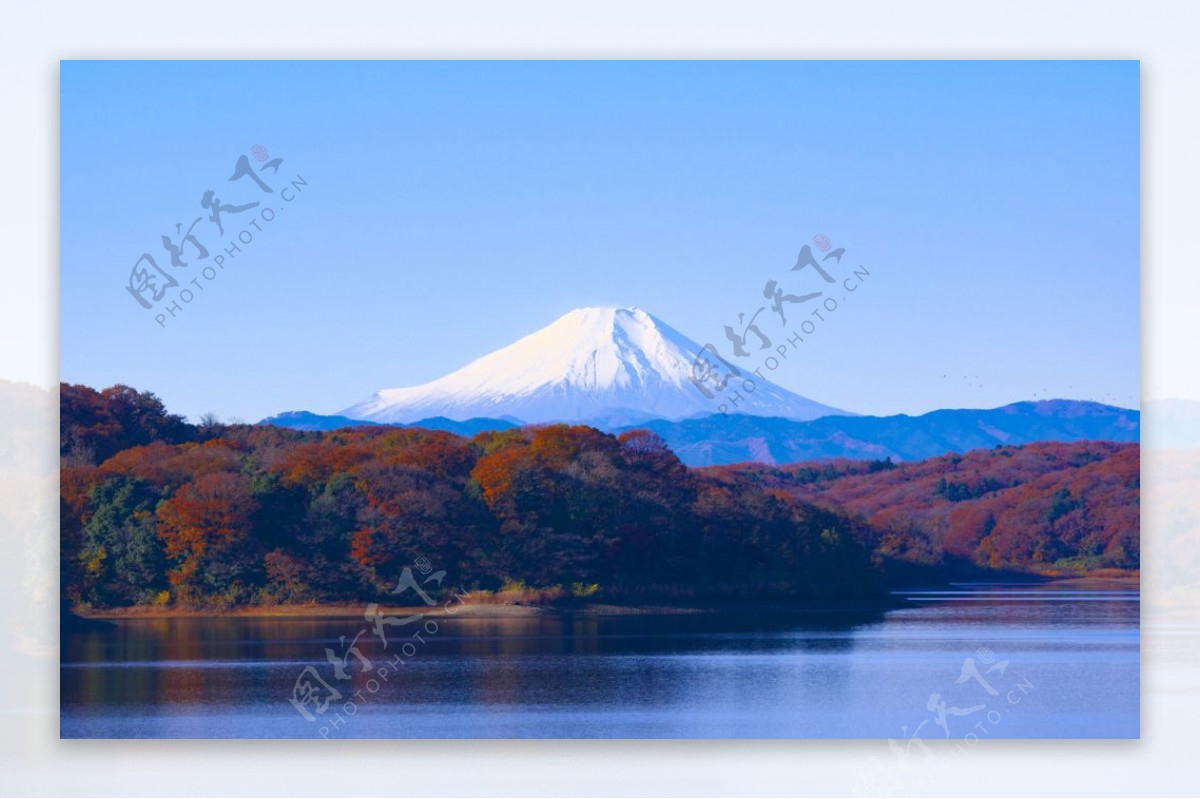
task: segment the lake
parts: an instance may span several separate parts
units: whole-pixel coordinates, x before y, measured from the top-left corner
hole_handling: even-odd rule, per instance
[[[663,615],[547,614],[506,618],[443,617],[384,627],[386,650],[369,629],[358,641],[371,670],[351,653],[340,680],[325,656],[327,646],[340,654],[365,625],[362,618],[175,618],[120,620],[114,628],[64,634],[61,669],[61,735],[66,738],[816,738],[1134,738],[1139,736],[1139,591],[1117,584],[967,584],[939,590],[899,592],[897,609],[866,613],[761,611]],[[299,679],[313,691],[294,691]]]

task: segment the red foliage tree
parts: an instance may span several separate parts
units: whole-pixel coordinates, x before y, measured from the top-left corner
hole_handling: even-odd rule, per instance
[[[249,540],[253,515],[257,509],[248,478],[239,473],[219,472],[204,475],[182,487],[169,499],[159,505],[157,511],[157,531],[164,544],[166,554],[175,564],[168,576],[183,601],[188,602],[198,590],[219,590],[232,588],[261,562],[252,552],[246,552],[244,546]]]

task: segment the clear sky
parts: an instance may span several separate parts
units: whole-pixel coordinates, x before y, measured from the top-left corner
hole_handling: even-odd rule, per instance
[[[786,388],[833,406],[868,414],[919,413],[942,407],[991,407],[1022,399],[1068,397],[1136,407],[1139,393],[1139,68],[1137,62],[63,62],[61,76],[61,378],[98,387],[120,382],[156,392],[174,412],[251,421],[285,410],[337,411],[384,387],[414,385],[440,376],[583,305],[638,305],[697,341],[725,346],[723,327],[761,307],[768,278],[797,294],[823,288],[811,269],[791,273],[799,249],[821,233],[847,252],[833,271],[840,281],[861,263],[871,273],[852,296],[831,289],[840,306],[771,377]],[[131,269],[146,251],[168,275],[194,295],[164,327],[127,292]],[[176,268],[160,240],[200,218],[193,230],[210,257],[185,244]],[[244,229],[253,237],[210,281],[201,273]],[[262,204],[222,215],[223,238],[200,202],[210,188],[223,205]],[[241,155],[273,193],[264,194],[249,177],[228,181]]]

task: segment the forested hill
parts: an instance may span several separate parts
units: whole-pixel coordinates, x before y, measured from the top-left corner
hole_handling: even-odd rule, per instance
[[[724,484],[785,492],[791,499],[845,509],[869,522],[877,536],[876,551],[882,557],[937,565],[948,558],[963,558],[986,568],[1071,572],[1109,568],[1136,570],[1139,566],[1140,445],[1105,442],[1076,442],[1003,446],[898,465],[888,461],[837,461],[773,467],[754,465],[709,468],[701,471]]]
[[[980,563],[1034,571],[1051,564],[1137,567],[1137,447],[1091,444],[1009,448],[894,468],[889,461],[689,469],[651,432],[634,430],[616,436],[583,426],[552,425],[462,436],[414,428],[368,427],[326,432],[305,432],[266,426],[191,425],[168,413],[155,396],[119,385],[103,391],[63,385],[61,405],[62,580],[66,600],[98,607],[143,604],[220,608],[266,603],[386,600],[404,566],[423,556],[448,574],[453,586],[479,589],[554,588],[564,599],[622,601],[785,601],[879,596],[888,564],[897,559],[941,566],[960,555]],[[1043,546],[1007,545],[1010,526],[1032,513]],[[890,480],[899,486],[894,501],[875,502]],[[958,509],[977,509],[968,526],[956,527]]]

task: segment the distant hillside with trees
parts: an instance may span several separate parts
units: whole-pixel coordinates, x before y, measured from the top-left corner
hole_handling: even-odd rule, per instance
[[[1072,442],[1003,446],[898,465],[888,460],[863,462],[842,460],[775,467],[751,465],[702,469],[703,473],[726,484],[785,492],[792,500],[847,510],[873,528],[875,558],[936,565],[958,558],[984,568],[1047,573],[1139,568],[1140,453],[1138,444],[1103,442]]]

